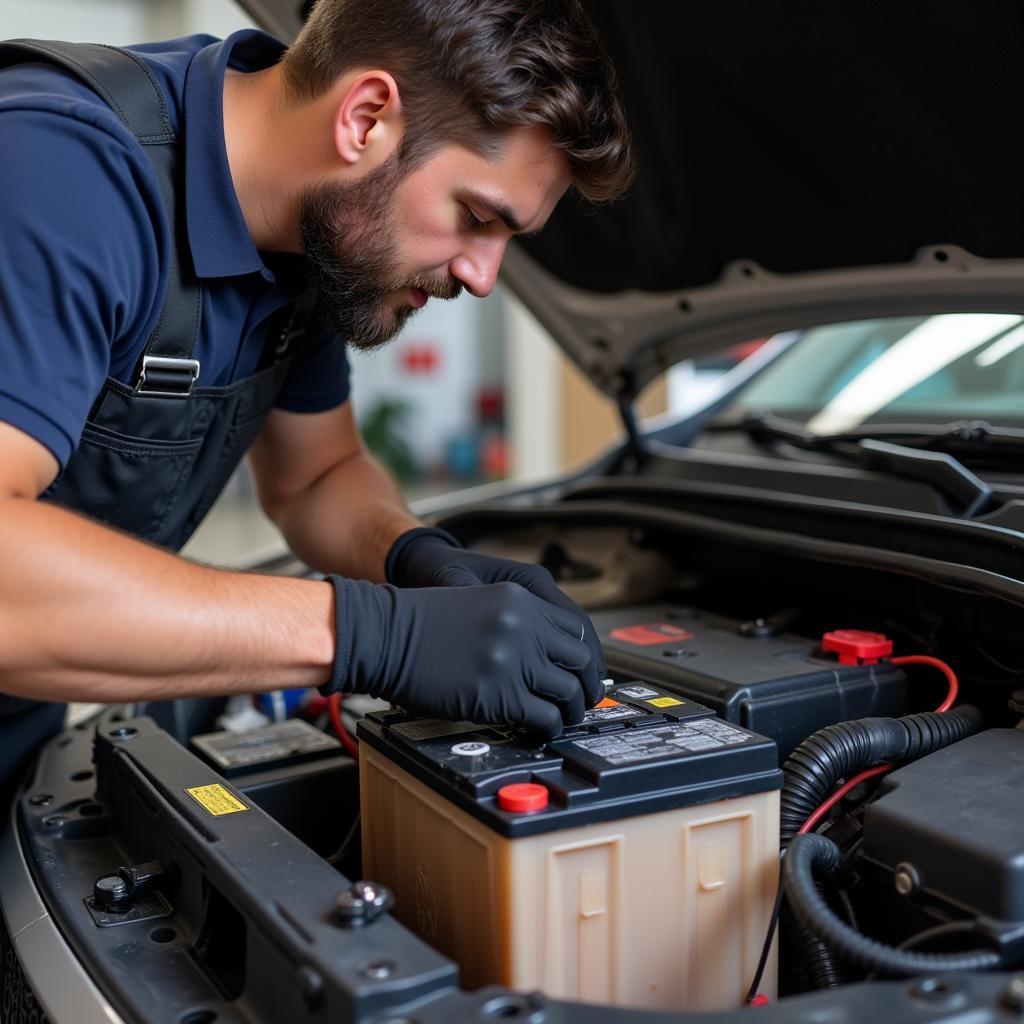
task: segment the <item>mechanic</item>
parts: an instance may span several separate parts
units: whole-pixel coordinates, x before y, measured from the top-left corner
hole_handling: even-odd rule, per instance
[[[577,0],[320,0],[292,48],[249,29],[222,41],[200,36],[118,50],[46,51],[7,44],[0,50],[0,657],[0,776],[10,782],[30,751],[61,726],[65,701],[125,702],[313,686],[371,693],[435,717],[521,724],[551,737],[601,696],[602,654],[590,621],[542,569],[466,551],[448,534],[419,525],[361,441],[349,398],[344,342],[364,350],[384,344],[427,299],[489,294],[510,237],[540,229],[567,188],[599,201],[621,194],[632,174],[628,137],[610,66]],[[295,553],[327,580],[260,576],[197,565],[175,556],[248,450],[260,501]]]

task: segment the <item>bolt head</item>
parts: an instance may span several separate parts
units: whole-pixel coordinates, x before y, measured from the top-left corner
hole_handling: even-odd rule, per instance
[[[393,905],[393,896],[390,890],[377,883],[363,880],[355,882],[350,888],[339,893],[336,899],[337,913],[343,924],[360,925],[373,920]]]
[[[126,909],[125,905],[130,896],[130,890],[125,880],[116,874],[112,874],[98,877],[94,883],[93,897],[95,905],[100,909],[111,911]]]
[[[353,886],[352,890],[355,896],[371,906],[377,904],[381,897],[381,893],[376,884],[372,882],[358,881]]]
[[[364,966],[361,972],[364,977],[374,980],[384,980],[391,976],[395,970],[395,966],[392,962],[384,960],[376,960],[369,963]]]
[[[375,916],[381,912],[390,908],[394,902],[394,898],[390,889],[378,883],[372,881],[360,880],[353,884],[352,891],[356,896],[364,901],[370,911]]]
[[[525,996],[510,993],[488,1000],[481,1009],[481,1017],[485,1019],[514,1018],[524,1024],[544,1024],[547,1017],[546,1010],[546,1001],[536,993]]]
[[[366,901],[351,890],[343,890],[336,898],[336,906],[338,911],[343,917],[350,918],[356,918],[364,916],[367,908]]]
[[[115,874],[100,877],[95,884],[95,890],[111,896],[122,896],[127,894],[127,885],[123,878]]]
[[[962,1004],[965,998],[965,990],[963,984],[954,978],[942,976],[929,976],[914,982],[910,989],[910,994],[915,1000],[936,1007],[940,1006],[948,1008],[952,1008]]]
[[[301,966],[298,972],[298,979],[300,990],[307,1007],[311,1009],[315,1008],[322,1000],[324,985],[323,979],[319,972],[308,966]]]
[[[911,896],[919,890],[921,883],[920,877],[914,866],[908,863],[903,862],[896,865],[894,877],[894,885],[898,893],[903,897]]]
[[[1012,1010],[1019,1012],[1024,1012],[1024,975],[1017,974],[1010,982],[1002,994],[1001,1000],[1004,1006]]]

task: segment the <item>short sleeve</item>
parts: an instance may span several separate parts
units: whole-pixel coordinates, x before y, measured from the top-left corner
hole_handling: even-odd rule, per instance
[[[0,420],[14,425],[46,446],[64,467],[78,442],[89,410],[107,375],[116,340],[145,328],[158,292],[157,258],[162,212],[152,206],[155,183],[146,181],[145,155],[130,136],[119,138],[99,113],[79,103],[83,116],[8,100],[0,103],[0,394]]]
[[[322,412],[342,404],[348,399],[350,391],[350,368],[345,346],[325,323],[318,321],[314,324],[292,366],[276,401],[278,407],[290,412]]]

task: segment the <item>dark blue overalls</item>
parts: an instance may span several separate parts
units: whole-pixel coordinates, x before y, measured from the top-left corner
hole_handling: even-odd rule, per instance
[[[269,332],[261,370],[224,388],[195,387],[200,368],[193,355],[202,313],[202,294],[187,245],[181,151],[160,86],[142,60],[128,51],[102,45],[17,40],[0,43],[0,68],[22,62],[50,62],[70,72],[100,95],[139,141],[154,166],[169,222],[176,228],[162,313],[142,355],[133,387],[109,377],[93,405],[78,446],[61,474],[41,498],[90,516],[172,550],[178,550],[197,527],[259,431],[285,379],[294,345],[302,336],[316,297],[311,289],[279,313]],[[8,801],[34,749],[61,728],[66,706],[0,696],[0,799]]]

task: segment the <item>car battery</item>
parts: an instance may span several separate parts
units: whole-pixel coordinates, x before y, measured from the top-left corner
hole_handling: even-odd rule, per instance
[[[289,766],[335,756],[344,752],[338,740],[302,720],[292,719],[242,732],[225,731],[194,736],[191,741],[192,748],[227,779],[284,766]]]
[[[906,674],[890,663],[843,665],[834,656],[823,654],[818,641],[782,632],[763,619],[743,621],[677,605],[654,604],[596,611],[591,616],[604,649],[609,672],[614,676],[637,676],[652,680],[677,695],[701,702],[725,719],[776,740],[781,763],[808,735],[830,724],[865,717],[899,717],[907,712]]]
[[[710,709],[642,682],[616,684],[583,723],[543,746],[518,730],[418,719],[397,711],[369,714],[359,725],[364,875],[393,889],[397,918],[459,964],[464,988],[496,983],[594,1003],[669,1009],[713,1009],[740,1006],[753,977],[771,917],[779,872],[779,773],[774,742],[719,719]],[[774,993],[774,964],[771,960],[762,991]]]

